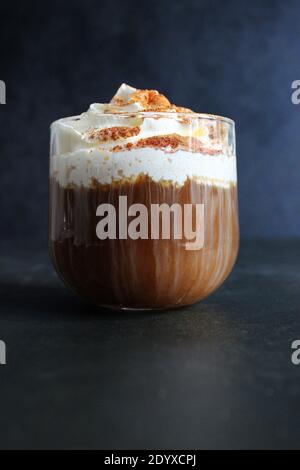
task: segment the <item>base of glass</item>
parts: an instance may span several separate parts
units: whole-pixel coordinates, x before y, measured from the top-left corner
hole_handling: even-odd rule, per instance
[[[171,310],[177,310],[188,307],[188,306],[192,304],[180,305],[171,305],[160,307],[134,307],[118,305],[111,305],[101,304],[97,307],[114,311],[135,312],[161,312]]]

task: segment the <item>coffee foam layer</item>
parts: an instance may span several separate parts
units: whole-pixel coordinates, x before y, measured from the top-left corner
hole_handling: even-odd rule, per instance
[[[167,181],[182,185],[188,179],[194,179],[221,186],[226,186],[236,182],[236,160],[225,155],[212,156],[204,154],[187,152],[181,150],[170,154],[160,149],[142,148],[119,152],[104,152],[97,149],[79,149],[73,152],[62,155],[53,155],[51,173],[61,186],[65,187],[71,184],[88,187],[95,181],[101,184],[109,184],[113,182],[136,178],[142,175],[147,175],[155,182]]]

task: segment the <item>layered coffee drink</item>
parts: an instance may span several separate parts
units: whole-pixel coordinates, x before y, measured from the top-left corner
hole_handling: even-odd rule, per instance
[[[154,90],[139,90],[123,84],[108,104],[92,104],[87,112],[80,115],[55,121],[51,127],[50,202],[50,248],[56,270],[65,283],[82,296],[98,305],[121,309],[156,309],[171,308],[191,304],[204,298],[221,285],[231,271],[237,255],[239,239],[237,199],[235,141],[234,123],[230,119],[196,112],[172,104],[165,96]]]

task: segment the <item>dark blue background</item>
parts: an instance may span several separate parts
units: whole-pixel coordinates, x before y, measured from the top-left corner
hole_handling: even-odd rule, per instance
[[[108,101],[120,83],[127,82],[137,87],[156,88],[167,94],[175,103],[198,111],[228,116],[236,120],[238,160],[241,233],[243,237],[265,236],[270,237],[300,236],[300,145],[300,107],[291,104],[291,82],[300,78],[300,2],[296,0],[285,1],[206,0],[102,1],[0,2],[0,79],[5,80],[7,87],[7,104],[0,106],[0,189],[1,237],[46,241],[47,213],[49,123],[56,118],[81,112],[93,101]]]

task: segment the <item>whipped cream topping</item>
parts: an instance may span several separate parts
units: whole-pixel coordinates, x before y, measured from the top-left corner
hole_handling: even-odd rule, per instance
[[[166,97],[155,90],[139,90],[123,83],[109,104],[93,103],[88,111],[78,116],[60,119],[51,125],[51,175],[55,177],[63,187],[72,184],[88,186],[95,180],[103,184],[108,184],[114,181],[137,177],[141,174],[149,175],[154,181],[171,181],[181,185],[189,178],[202,179],[209,183],[227,185],[236,181],[236,172],[234,126],[231,120],[195,113],[191,110],[173,105]]]

